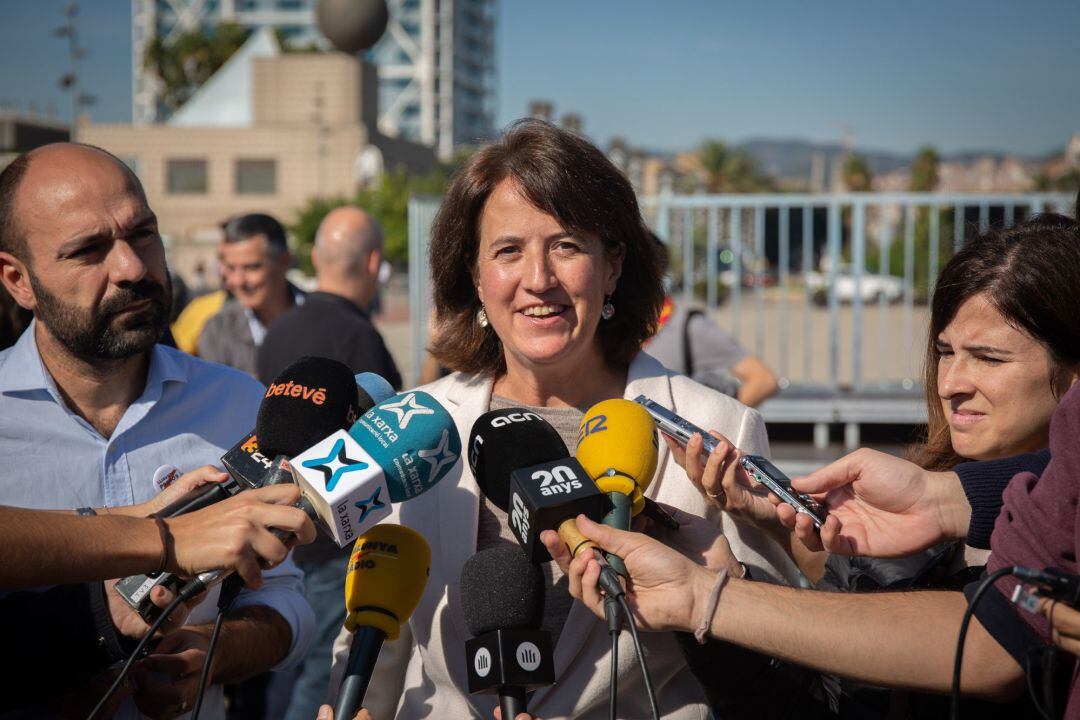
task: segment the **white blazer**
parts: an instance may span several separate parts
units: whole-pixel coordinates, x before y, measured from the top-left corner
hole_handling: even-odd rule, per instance
[[[435,489],[397,506],[386,522],[404,524],[424,534],[432,549],[431,573],[423,597],[397,641],[384,643],[364,704],[377,720],[427,718],[476,718],[492,720],[497,695],[468,695],[464,643],[471,637],[461,609],[460,574],[464,562],[476,551],[480,492],[466,462],[459,462]],[[575,600],[553,653],[557,684],[536,691],[529,701],[529,711],[548,720],[563,718],[606,720],[610,669],[610,647],[605,625],[580,603]],[[646,353],[639,353],[630,365],[624,398],[632,399],[642,393],[706,429],[717,429],[745,452],[768,455],[768,437],[760,415],[731,398],[671,372]],[[726,533],[736,558],[753,567],[755,577],[793,585],[799,572],[782,549],[762,533],[707,504],[661,441],[657,475],[647,489],[647,496],[712,520]],[[662,716],[673,719],[707,719],[710,710],[671,633],[641,633]],[[456,373],[421,388],[443,403],[452,416],[464,445],[477,417],[489,409],[493,380]],[[619,643],[619,717],[648,719],[650,712],[628,630]],[[343,629],[335,642],[330,701],[334,703],[352,636]]]

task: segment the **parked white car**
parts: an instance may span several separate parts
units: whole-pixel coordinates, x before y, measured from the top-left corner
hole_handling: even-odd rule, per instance
[[[901,301],[904,290],[904,279],[893,276],[885,276],[864,272],[858,290],[858,295],[865,304],[883,298],[890,303]],[[835,278],[837,298],[839,302],[848,303],[853,302],[857,294],[855,277],[850,267],[841,267]],[[827,303],[829,277],[827,273],[813,271],[805,274],[805,282],[811,291],[816,302],[823,304]]]

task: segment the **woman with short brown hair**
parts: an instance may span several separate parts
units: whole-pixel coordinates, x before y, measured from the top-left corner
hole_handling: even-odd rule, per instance
[[[756,453],[769,454],[762,418],[733,399],[670,372],[639,348],[653,332],[663,299],[661,257],[644,226],[631,184],[594,146],[578,136],[537,120],[514,124],[500,140],[476,153],[455,177],[432,228],[430,252],[438,333],[431,350],[438,361],[457,372],[424,387],[450,410],[461,438],[468,438],[475,419],[489,410],[521,407],[548,420],[573,453],[583,411],[602,400],[646,395],[706,428],[715,428]],[[432,570],[426,593],[399,640],[385,647],[365,702],[376,718],[491,717],[495,697],[467,695],[464,644],[470,636],[462,616],[459,579],[463,563],[478,550],[514,541],[504,512],[482,495],[466,463],[459,463],[435,489],[395,508],[391,521],[406,524],[425,535],[433,547]],[[562,572],[549,563],[544,568],[547,584],[542,627],[552,635],[556,685],[534,692],[529,709],[546,718],[606,718],[611,661],[607,630],[582,606],[572,604]],[[782,549],[753,528],[739,524],[704,500],[661,443],[657,471],[645,495],[708,519],[726,532],[739,557],[759,577],[790,583],[797,573]],[[673,635],[657,635],[646,639],[646,653],[663,717],[704,719],[709,712],[704,693],[688,669]],[[630,642],[622,642],[616,663],[621,711],[644,717],[648,706]],[[339,673],[348,645],[339,637],[336,668]]]

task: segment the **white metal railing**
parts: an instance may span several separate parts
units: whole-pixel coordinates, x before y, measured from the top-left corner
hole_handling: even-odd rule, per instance
[[[1063,194],[1012,194],[853,193],[828,195],[782,194],[752,195],[668,195],[640,198],[645,220],[670,247],[670,272],[680,287],[676,295],[684,302],[704,305],[739,341],[780,373],[785,387],[837,390],[846,387],[858,393],[886,390],[918,391],[928,318],[927,301],[941,266],[966,237],[994,226],[1008,226],[1029,215],[1049,211],[1071,213],[1074,198]],[[414,198],[409,205],[410,295],[414,373],[418,374],[426,341],[430,301],[427,248],[430,225],[440,202],[437,198]]]

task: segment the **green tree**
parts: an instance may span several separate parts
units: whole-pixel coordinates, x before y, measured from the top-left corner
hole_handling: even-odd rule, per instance
[[[871,190],[872,182],[872,174],[865,158],[856,153],[851,153],[846,157],[842,169],[842,178],[845,186],[849,192],[866,192]]]
[[[697,157],[703,173],[706,191],[713,194],[722,193],[741,193],[774,191],[776,187],[775,181],[764,172],[754,156],[744,150],[731,148],[722,139],[705,139],[698,148]]]
[[[188,31],[169,41],[159,35],[154,37],[147,46],[143,58],[143,67],[154,73],[162,83],[162,100],[170,108],[175,110],[185,103],[247,40],[249,31],[241,26],[229,23],[222,23],[211,28]]]
[[[449,174],[445,167],[440,167],[427,174],[418,176],[411,176],[399,168],[383,174],[372,188],[361,189],[350,198],[311,198],[298,213],[294,223],[290,229],[297,243],[297,252],[302,268],[307,272],[311,272],[310,253],[318,226],[331,210],[344,204],[352,204],[365,210],[378,220],[384,232],[384,254],[388,261],[400,267],[408,263],[408,205],[410,197],[423,195],[440,196],[444,194],[449,182]]]
[[[939,157],[935,149],[928,145],[923,147],[917,152],[911,167],[911,178],[908,190],[915,192],[931,192],[936,188],[939,179],[938,172]]]

